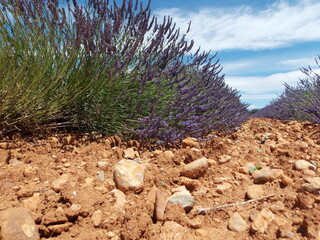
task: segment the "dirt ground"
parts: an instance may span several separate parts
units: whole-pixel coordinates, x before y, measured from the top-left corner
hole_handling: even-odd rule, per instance
[[[91,135],[76,137],[69,135],[58,135],[41,138],[11,137],[0,142],[0,211],[13,207],[23,207],[29,209],[37,226],[41,239],[77,239],[81,240],[106,239],[184,239],[222,239],[320,239],[320,125],[311,123],[285,122],[268,119],[251,119],[235,132],[224,137],[212,135],[205,140],[198,142],[191,140],[176,148],[144,147],[137,141],[122,142],[119,137],[101,138]],[[114,178],[114,167],[121,159],[129,159],[145,167],[144,180],[139,190],[125,191],[117,190]],[[180,186],[185,186],[195,200],[194,205],[185,210],[180,204],[166,204],[166,200]],[[188,164],[202,157],[206,158],[207,163],[197,176],[191,178],[182,175],[182,170]],[[165,214],[157,215],[157,210]]]

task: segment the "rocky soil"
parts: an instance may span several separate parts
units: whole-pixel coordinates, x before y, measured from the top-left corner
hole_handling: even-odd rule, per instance
[[[122,142],[119,137],[102,138],[93,140],[94,136],[75,137],[68,135],[59,135],[42,138],[11,137],[0,142],[0,216],[1,236],[3,240],[46,239],[77,239],[81,240],[106,239],[160,239],[164,240],[233,239],[320,239],[320,126],[312,123],[284,122],[267,119],[251,119],[235,132],[224,137],[212,135],[208,140],[199,142],[190,138],[184,140],[181,146],[173,148],[147,148],[136,141]]]

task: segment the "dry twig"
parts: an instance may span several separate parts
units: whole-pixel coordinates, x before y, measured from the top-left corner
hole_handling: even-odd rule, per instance
[[[199,208],[194,210],[194,211],[203,212],[211,210],[221,209],[222,208],[234,206],[245,205],[245,204],[253,202],[262,200],[270,198],[275,196],[275,194],[270,195],[259,198],[253,199],[247,201],[236,203],[227,204],[214,207],[208,208]]]

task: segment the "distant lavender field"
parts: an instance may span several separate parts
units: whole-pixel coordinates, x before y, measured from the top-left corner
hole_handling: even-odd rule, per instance
[[[311,67],[307,68],[303,68],[302,71],[305,75],[305,79],[300,79],[296,87],[293,87],[286,84],[285,86],[285,90],[278,98],[274,100],[268,105],[264,108],[258,111],[251,116],[256,117],[262,117],[273,118],[283,120],[290,120],[309,121],[313,122],[320,123],[320,75],[314,71]],[[315,60],[320,69],[320,56]]]

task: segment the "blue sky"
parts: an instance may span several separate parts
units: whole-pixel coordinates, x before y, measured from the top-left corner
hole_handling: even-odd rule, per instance
[[[231,86],[238,89],[242,96],[242,100],[250,104],[252,108],[261,108],[283,91],[285,82],[293,86],[304,76],[299,69],[305,67],[311,66],[317,69],[314,59],[320,54],[320,6],[320,0],[208,0],[153,0],[151,6],[154,13],[159,16],[168,15],[172,16],[174,20],[182,29],[186,29],[188,21],[192,22],[189,38],[193,40],[205,50],[218,51],[218,56],[223,67],[226,82]]]
[[[310,66],[317,69],[314,59],[320,54],[320,0],[314,0],[151,0],[152,13],[160,17],[165,15],[173,17],[173,19],[182,30],[186,30],[191,19],[191,30],[187,37],[195,41],[195,51],[199,45],[204,50],[217,52],[221,63],[227,84],[239,90],[243,101],[249,103],[251,108],[261,108],[283,91],[283,84],[295,85],[304,76],[299,69]],[[146,4],[147,0],[142,0]]]

